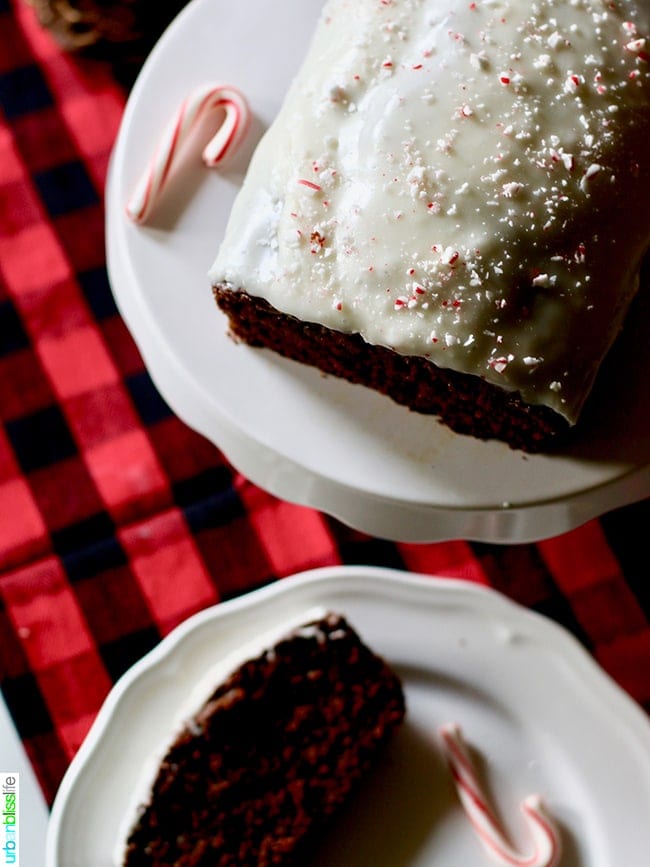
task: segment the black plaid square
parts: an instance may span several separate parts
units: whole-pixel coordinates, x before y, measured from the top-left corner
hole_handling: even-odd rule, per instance
[[[113,537],[86,546],[81,551],[72,551],[62,557],[63,563],[70,581],[74,583],[94,576],[104,571],[126,565],[127,559],[118,541]]]
[[[61,165],[34,175],[34,181],[39,191],[41,197],[50,215],[56,217],[94,205],[98,204],[99,197],[84,167],[80,162],[76,161]]]
[[[223,478],[218,480],[216,472],[210,471],[199,477],[174,484],[175,501],[182,506],[185,517],[192,532],[197,533],[210,528],[226,525],[237,518],[245,516],[245,509],[234,487],[230,486],[223,488]],[[201,488],[203,479],[212,481],[213,485],[212,490],[198,497]]]
[[[122,565],[126,562],[124,554],[115,536],[115,524],[107,513],[101,512],[61,529],[52,531],[52,541],[54,549],[62,558],[70,579],[74,581],[93,576],[103,569]]]
[[[601,520],[604,531],[624,571],[627,583],[647,617],[650,617],[650,582],[648,582],[647,545],[643,528],[650,526],[650,498],[640,503],[606,514]]]
[[[28,473],[75,455],[77,450],[74,442],[61,410],[58,406],[51,406],[24,417],[6,423],[6,430],[23,472]]]
[[[0,104],[6,118],[10,120],[38,110],[51,105],[53,101],[52,95],[40,70],[37,66],[32,65],[8,71],[0,75]]]
[[[23,739],[50,732],[53,728],[53,723],[35,679],[32,674],[27,674],[6,678],[2,684],[2,691],[7,705],[14,719],[20,722],[20,734]]]
[[[29,340],[25,332],[20,318],[13,304],[9,301],[4,301],[0,303],[0,357],[5,356],[12,352],[26,348],[30,345]]]
[[[125,382],[142,421],[149,426],[170,416],[171,411],[153,384],[147,372],[142,372],[129,377]]]
[[[78,281],[95,318],[100,321],[117,314],[117,308],[111,291],[106,269],[102,267],[81,272],[78,276]]]
[[[111,678],[115,681],[137,661],[156,646],[160,640],[160,635],[154,627],[150,627],[131,632],[128,635],[107,643],[100,647],[100,653]]]

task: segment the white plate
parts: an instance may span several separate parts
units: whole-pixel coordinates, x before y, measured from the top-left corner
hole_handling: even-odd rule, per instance
[[[221,241],[229,212],[253,147],[277,111],[288,84],[303,57],[322,0],[248,0],[243,4],[220,0],[196,0],[186,8],[159,42],[131,94],[113,157],[107,192],[107,236],[109,272],[117,303],[140,348],[159,390],[182,419],[216,443],[248,478],[280,497],[321,509],[370,534],[408,541],[460,538],[519,543],[558,534],[608,510],[650,494],[650,429],[646,384],[650,369],[647,328],[639,326],[638,345],[631,344],[625,377],[614,370],[615,406],[612,412],[610,389],[603,388],[586,435],[571,451],[551,457],[527,457],[499,443],[485,443],[451,433],[433,418],[418,415],[367,389],[344,382],[266,352],[236,345],[226,337],[226,318],[216,309],[206,275]],[[181,171],[151,226],[136,228],[125,219],[124,206],[169,117],[192,86],[220,79],[239,86],[249,97],[256,119],[247,147],[228,172],[208,172],[201,165]]]
[[[468,741],[480,751],[489,789],[513,837],[525,848],[517,805],[525,795],[540,791],[561,826],[564,850],[562,867],[640,867],[650,850],[650,724],[641,710],[609,679],[566,630],[489,590],[463,582],[364,567],[337,567],[302,574],[198,614],[179,627],[123,677],[114,688],[63,781],[52,811],[47,850],[47,867],[108,867],[126,803],[146,759],[165,740],[170,719],[206,671],[233,649],[316,605],[345,613],[364,639],[393,665],[404,681],[408,720],[391,745],[381,765],[333,827],[311,864],[317,867],[444,867],[482,867],[485,858],[458,804],[436,742],[436,726],[451,719],[462,723]]]

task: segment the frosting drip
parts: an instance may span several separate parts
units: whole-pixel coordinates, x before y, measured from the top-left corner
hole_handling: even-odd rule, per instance
[[[650,133],[650,9],[640,0],[387,0],[330,0],[325,6],[310,51],[278,117],[259,145],[232,213],[226,237],[210,274],[213,284],[226,283],[266,299],[280,311],[345,332],[358,332],[367,340],[520,391],[525,401],[548,405],[574,423],[638,284],[638,270],[650,236],[648,137]]]

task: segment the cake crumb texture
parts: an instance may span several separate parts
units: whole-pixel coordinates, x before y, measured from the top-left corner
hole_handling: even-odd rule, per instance
[[[219,686],[170,747],[160,767],[148,806],[144,807],[128,839],[124,864],[128,867],[143,865],[241,865],[263,867],[296,863],[311,838],[339,808],[362,775],[373,765],[383,744],[405,715],[404,698],[399,680],[382,659],[371,652],[341,615],[332,614],[299,628],[258,657],[245,663]]]

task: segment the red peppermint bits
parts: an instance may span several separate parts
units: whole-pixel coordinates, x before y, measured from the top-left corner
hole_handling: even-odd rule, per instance
[[[319,192],[322,191],[322,187],[315,183],[306,179],[300,178],[298,180],[298,184],[302,185],[311,190],[315,192]]]
[[[506,357],[501,357],[491,359],[488,363],[491,368],[496,372],[500,374],[504,372],[512,358],[511,356]]]

